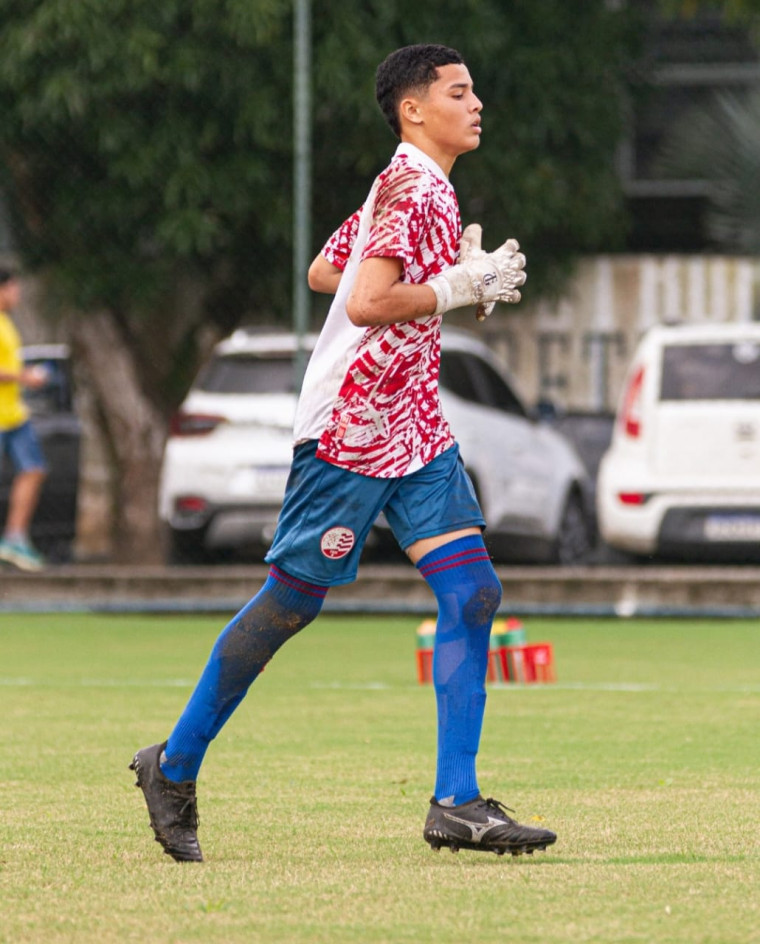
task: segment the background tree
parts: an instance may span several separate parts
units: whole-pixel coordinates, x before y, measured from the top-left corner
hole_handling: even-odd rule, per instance
[[[155,560],[160,546],[155,512],[158,473],[169,413],[181,398],[211,342],[243,321],[290,321],[292,10],[283,0],[0,0],[0,184],[13,211],[18,248],[27,264],[44,275],[48,308],[68,318],[75,351],[90,376],[118,474],[116,552],[122,560]],[[432,41],[454,45],[464,53],[485,103],[483,144],[477,157],[454,169],[464,220],[483,222],[487,247],[514,233],[529,254],[532,294],[557,284],[573,255],[612,247],[623,218],[613,157],[620,130],[620,95],[635,35],[629,14],[595,0],[577,6],[556,0],[507,5],[495,0],[451,0],[413,4],[390,0],[325,0],[314,7],[314,249],[365,196],[370,179],[385,163],[395,144],[373,102],[374,68],[388,50],[409,42]]]
[[[658,163],[662,173],[681,179],[703,180],[709,183],[705,224],[707,233],[715,248],[728,253],[749,254],[760,253],[760,90],[747,93],[724,93],[716,96],[708,108],[690,111],[673,129],[666,142]]]
[[[760,13],[760,0],[660,0],[659,5],[664,15],[669,16],[692,16],[701,11],[714,11],[734,20],[744,20]]]

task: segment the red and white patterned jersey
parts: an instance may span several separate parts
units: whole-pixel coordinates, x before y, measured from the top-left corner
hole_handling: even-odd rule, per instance
[[[322,251],[326,259],[344,272],[339,287],[309,364],[297,410],[295,440],[319,439],[318,458],[360,474],[382,478],[398,477],[416,471],[454,444],[453,436],[442,414],[438,394],[441,316],[429,316],[406,322],[367,328],[355,327],[348,318],[345,306],[360,260],[377,256],[401,259],[404,281],[419,285],[457,262],[462,228],[454,189],[437,163],[411,144],[400,144],[389,166],[379,175],[363,208],[350,217],[330,238]]]

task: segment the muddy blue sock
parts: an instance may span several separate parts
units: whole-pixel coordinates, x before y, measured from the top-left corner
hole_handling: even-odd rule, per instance
[[[328,588],[306,583],[271,565],[268,578],[259,592],[228,624],[217,639],[206,666],[188,703],[170,736],[161,761],[161,770],[167,778],[174,781],[195,780],[209,744],[217,734],[245,695],[249,687],[279,648],[290,638],[311,622],[318,615]]]
[[[473,799],[480,793],[475,770],[486,700],[485,688],[491,625],[501,599],[501,587],[480,534],[457,539],[425,555],[416,565],[436,595],[439,607],[433,658],[433,675],[438,715],[438,743],[435,797],[440,802],[455,806]]]

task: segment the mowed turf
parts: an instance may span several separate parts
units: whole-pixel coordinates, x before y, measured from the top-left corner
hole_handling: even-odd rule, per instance
[[[224,621],[221,617],[0,615],[0,942],[276,942],[340,944],[344,942],[655,942],[760,942],[760,746],[760,623],[755,621],[525,620],[529,639],[554,643],[558,683],[528,687],[490,687],[479,769],[483,790],[514,807],[520,820],[540,822],[557,831],[560,840],[548,852],[516,858],[430,850],[420,837],[434,776],[434,691],[415,682],[415,618],[322,617],[274,659],[212,747],[199,780],[200,838],[207,861],[202,865],[176,865],[153,842],[142,797],[127,766],[135,749],[166,737]]]

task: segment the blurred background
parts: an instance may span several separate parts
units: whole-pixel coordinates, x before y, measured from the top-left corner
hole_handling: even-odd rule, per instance
[[[18,321],[30,361],[47,365],[53,382],[31,405],[52,470],[32,534],[51,559],[134,563],[260,556],[269,523],[250,540],[192,542],[189,533],[207,536],[216,499],[185,478],[172,492],[164,461],[168,441],[192,440],[207,457],[233,461],[236,445],[207,438],[233,420],[190,398],[223,393],[292,395],[293,351],[259,344],[266,331],[318,330],[326,310],[323,297],[300,299],[304,263],[359,204],[396,145],[374,102],[374,69],[390,50],[410,42],[441,42],[461,50],[484,105],[482,146],[453,169],[464,224],[481,221],[488,250],[515,235],[527,255],[529,278],[519,308],[500,306],[482,327],[467,313],[447,314],[446,321],[475,333],[489,353],[452,343],[451,390],[461,398],[464,380],[454,371],[466,352],[481,358],[469,400],[493,410],[483,379],[489,362],[507,385],[497,408],[569,441],[586,474],[568,472],[588,541],[576,557],[594,560],[594,482],[634,351],[644,331],[658,324],[752,322],[760,317],[760,3],[633,0],[507,4],[491,0],[440,0],[409,5],[392,0],[300,0],[0,0],[0,259],[23,267],[24,295]],[[260,488],[274,512],[286,461],[275,447],[236,481],[237,496]],[[286,374],[271,372],[270,388],[221,370],[224,351],[249,367],[264,356],[287,361]],[[247,416],[244,435],[256,453],[270,448],[265,418]],[[257,516],[240,504],[223,534],[241,534]],[[549,559],[563,563],[563,539],[577,538],[578,528],[552,536]],[[286,427],[289,407],[277,401],[276,415]],[[7,468],[0,483],[0,500],[7,494]]]

